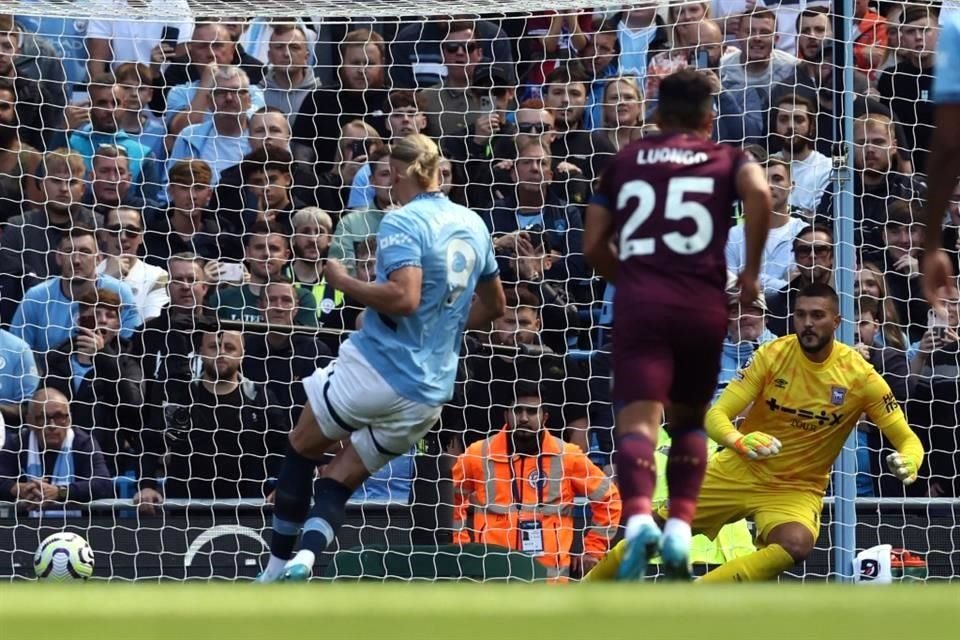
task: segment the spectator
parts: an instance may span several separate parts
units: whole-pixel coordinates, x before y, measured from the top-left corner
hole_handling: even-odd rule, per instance
[[[754,302],[746,306],[740,304],[737,279],[733,271],[728,271],[727,287],[728,301],[728,326],[721,357],[721,364],[717,387],[718,395],[742,368],[747,366],[754,353],[761,345],[773,340],[777,337],[767,329],[765,315],[767,311],[765,298],[762,292]]]
[[[28,344],[7,331],[0,329],[0,434],[4,426],[17,427],[22,423],[22,414],[27,407],[26,402],[34,393],[39,385],[39,376],[34,356]]]
[[[422,90],[420,94],[420,104],[426,116],[427,124],[426,133],[444,144],[444,138],[449,137],[456,140],[464,138],[482,112],[486,111],[477,92],[471,90],[475,71],[482,58],[482,45],[475,39],[474,26],[470,21],[457,21],[449,23],[449,31],[443,39],[442,52],[442,63],[448,72],[440,82]]]
[[[143,223],[140,211],[129,207],[120,207],[111,210],[104,216],[105,226],[99,232],[99,246],[103,259],[97,266],[97,273],[109,275],[127,284],[133,293],[140,316],[146,322],[158,316],[164,306],[169,303],[167,284],[169,277],[165,269],[155,265],[148,264],[139,258],[140,250],[143,244]]]
[[[520,45],[525,54],[523,58],[532,60],[530,67],[525,73],[524,83],[535,91],[531,97],[535,97],[546,76],[560,64],[573,58],[578,58],[588,43],[588,34],[593,32],[593,12],[588,10],[565,9],[561,12],[549,10],[536,12],[525,20],[525,33]]]
[[[380,223],[389,210],[395,208],[390,195],[393,181],[389,153],[386,149],[378,149],[370,154],[368,165],[372,171],[371,182],[375,191],[373,206],[365,210],[349,212],[341,218],[336,228],[330,247],[330,257],[342,261],[352,273],[356,274],[356,266],[354,261],[356,246],[369,236],[377,233]]]
[[[607,551],[616,533],[621,511],[619,492],[607,476],[575,445],[567,444],[551,435],[545,425],[549,417],[543,406],[540,390],[533,386],[517,384],[514,404],[502,414],[506,426],[491,438],[473,444],[457,460],[453,469],[454,499],[454,543],[475,543],[499,545],[529,554],[546,566],[548,578],[565,582],[572,570],[581,575],[591,569]],[[576,496],[589,499],[590,525],[583,541],[584,555],[571,557],[573,541],[573,518],[567,512],[572,509]],[[539,518],[523,519],[524,510],[540,514]],[[476,508],[470,513],[470,504],[487,506]],[[519,486],[515,481],[517,474],[521,479]]]
[[[127,62],[149,63],[159,64],[187,42],[193,29],[192,13],[186,0],[147,0],[149,6],[143,7],[145,13],[184,16],[180,22],[128,19],[121,18],[131,14],[130,0],[109,0],[109,6],[101,4],[96,15],[109,17],[90,20],[87,27],[88,74],[91,78]]]
[[[329,171],[318,176],[317,200],[321,209],[329,212],[335,220],[339,220],[349,203],[354,179],[366,163],[373,151],[383,146],[383,142],[379,134],[373,126],[361,120],[352,120],[342,127],[335,152],[333,166]]]
[[[324,274],[325,264],[330,252],[332,221],[328,213],[318,208],[308,207],[296,212],[293,217],[292,261],[287,271],[299,295],[309,291],[316,302],[318,316],[317,322],[320,327],[331,328],[343,328],[341,316],[344,310],[344,294],[327,284]]]
[[[793,241],[793,250],[795,263],[787,275],[788,284],[773,296],[768,296],[767,302],[770,313],[767,326],[776,336],[784,336],[793,333],[792,318],[797,293],[806,286],[813,283],[831,283],[833,279],[834,259],[834,241],[831,228],[818,224],[802,228]]]
[[[552,177],[549,154],[537,140],[519,150],[519,157],[513,166],[511,180],[514,186],[503,199],[498,201],[492,211],[481,215],[488,227],[497,239],[497,247],[514,249],[518,254],[533,249],[517,235],[525,231],[541,232],[547,236],[550,246],[561,253],[549,275],[551,279],[563,281],[569,285],[582,284],[578,280],[587,278],[587,269],[582,256],[582,234],[583,224],[579,209],[558,198],[549,188]],[[536,279],[548,274],[536,273]]]
[[[928,5],[908,7],[902,16],[899,28],[899,45],[896,51],[896,63],[880,75],[877,85],[877,89],[893,113],[898,124],[905,129],[907,140],[907,151],[911,156],[914,168],[921,173],[926,173],[927,152],[931,147],[931,136],[934,130],[934,108],[931,96],[934,60],[939,30],[934,9]]]
[[[320,82],[314,75],[312,68],[308,63],[310,50],[306,27],[299,23],[274,25],[270,40],[268,58],[269,67],[262,83],[266,105],[279,109],[292,120],[300,113],[302,104],[306,97],[320,88]]]
[[[69,134],[67,146],[78,153],[83,157],[88,170],[92,170],[95,157],[103,155],[108,147],[121,147],[128,162],[128,180],[136,184],[149,198],[160,186],[160,168],[150,149],[118,127],[124,113],[120,108],[125,98],[125,93],[113,74],[101,74],[92,78],[88,88],[90,99],[89,121]],[[110,206],[118,206],[114,203],[106,203]]]
[[[762,136],[764,132],[763,114],[771,101],[771,87],[776,83],[784,82],[794,74],[798,60],[792,55],[774,47],[777,41],[776,24],[776,14],[769,9],[757,7],[743,21],[745,31],[741,36],[741,51],[726,53],[720,60],[720,78],[724,93],[732,96],[737,104],[737,112],[744,115],[744,137],[749,139]]]
[[[833,154],[834,146],[838,139],[833,136],[839,122],[839,113],[834,113],[835,103],[841,104],[844,78],[843,70],[834,66],[834,36],[829,8],[813,6],[803,9],[797,19],[798,38],[797,43],[797,53],[799,60],[792,77],[774,87],[771,100],[776,103],[784,94],[794,94],[806,96],[817,108],[817,119],[815,148],[821,153],[829,157]],[[867,75],[855,69],[852,91],[858,96],[868,95],[869,87]],[[834,88],[839,86],[839,92]]]
[[[293,177],[291,173],[292,157],[288,152],[281,150],[267,152],[260,150],[252,153],[245,158],[241,166],[247,206],[241,217],[242,227],[240,231],[251,228],[256,224],[262,222],[271,228],[287,235],[292,232],[291,219],[292,212],[301,205],[294,201],[292,194]]]
[[[644,68],[645,82],[645,97],[653,102],[658,98],[660,82],[665,77],[690,66],[698,67],[702,62],[706,62],[706,67],[715,70],[719,68],[721,58],[726,53],[733,53],[724,44],[721,30],[717,23],[709,18],[710,11],[709,2],[697,2],[693,3],[675,5],[669,10],[674,23],[670,28],[672,46],[654,55]]]
[[[30,401],[24,427],[15,434],[10,434],[0,452],[0,495],[11,497],[20,507],[51,508],[68,502],[87,502],[91,500],[113,497],[113,484],[101,452],[90,435],[79,429],[74,428],[67,399],[57,390],[44,388],[36,392]]]
[[[805,215],[811,216],[818,208],[821,194],[827,189],[832,173],[833,168],[831,159],[817,151],[814,146],[817,139],[816,120],[817,106],[802,94],[784,94],[773,101],[771,132],[773,141],[780,149],[773,157],[781,159],[789,164],[794,186],[790,195],[790,205],[805,211]]]
[[[142,209],[146,203],[133,187],[130,170],[130,160],[123,147],[109,146],[102,146],[97,149],[94,157],[90,188],[84,199],[84,204],[88,206],[97,214],[102,216],[112,209],[122,206]]]
[[[231,240],[219,238],[220,228],[215,217],[207,208],[213,194],[211,184],[212,172],[208,164],[201,159],[177,161],[170,169],[167,190],[169,205],[167,209],[149,208],[144,215],[144,261],[148,264],[161,268],[165,267],[170,256],[186,252],[194,253],[204,259],[218,260],[222,253],[220,245],[222,239],[225,248]],[[238,253],[229,257],[238,259],[242,256]]]
[[[256,111],[250,118],[249,135],[250,154],[290,154],[293,159],[288,163],[292,178],[292,199],[297,202],[314,204],[317,198],[316,173],[316,162],[312,147],[292,143],[290,125],[286,116],[276,108],[265,107]],[[226,170],[222,173],[210,208],[221,213],[238,213],[245,210],[243,164],[241,163]]]
[[[887,220],[890,204],[895,201],[925,200],[927,188],[922,176],[905,174],[898,171],[897,141],[892,120],[888,114],[867,112],[857,117],[854,123],[854,180],[851,189],[854,195],[855,245],[874,252],[883,250],[882,232]],[[834,185],[831,183],[827,192],[821,200],[819,213],[829,219],[833,218]]]
[[[608,79],[617,75],[619,48],[617,32],[619,27],[611,20],[606,20],[595,26],[582,53],[582,57],[577,64],[586,75],[588,84],[588,106],[584,113],[582,123],[585,130],[590,131],[599,127],[602,117],[603,93]]]
[[[0,77],[0,202],[3,210],[0,214],[0,223],[10,218],[22,214],[25,208],[29,209],[34,203],[25,204],[29,190],[30,186],[35,179],[42,156],[37,149],[26,142],[21,135],[20,114],[23,109],[18,103],[16,86],[5,79]]]
[[[770,214],[770,229],[764,249],[764,258],[760,280],[762,291],[769,296],[775,296],[788,284],[787,277],[789,271],[794,264],[794,240],[798,233],[807,226],[808,222],[790,215],[789,199],[793,188],[791,165],[782,159],[770,158],[766,164],[765,172],[770,189],[773,208]],[[744,225],[740,224],[730,228],[725,251],[728,270],[738,274],[746,263],[746,245]]]
[[[143,374],[138,361],[125,353],[119,341],[120,317],[120,297],[110,290],[99,290],[86,295],[80,300],[79,326],[75,335],[46,355],[45,387],[58,389],[68,399],[74,426],[81,427],[93,435],[103,455],[111,477],[139,468],[137,457],[141,452],[140,425],[143,397],[140,386]]]
[[[619,70],[621,74],[631,74],[636,76],[639,86],[645,87],[648,66],[651,60],[658,52],[667,48],[669,39],[667,27],[657,12],[659,2],[647,2],[629,7],[621,13],[618,28],[618,42],[620,51],[619,62]]]
[[[16,306],[22,298],[24,291],[53,275],[60,273],[55,250],[63,237],[75,224],[94,228],[101,220],[88,209],[80,205],[86,185],[85,180],[86,173],[81,156],[64,149],[45,153],[41,170],[44,174],[40,181],[40,188],[43,198],[40,207],[8,220],[0,237],[0,309],[4,323],[10,322]]]
[[[25,34],[10,14],[0,14],[0,78],[7,80],[15,89],[21,140],[38,149],[45,150],[52,147],[48,144],[55,133],[63,128],[64,107],[67,103],[66,88],[63,66],[50,43],[32,34]]]
[[[881,347],[889,345],[904,350],[908,347],[909,341],[899,317],[893,298],[887,294],[888,289],[885,274],[874,263],[863,261],[856,275],[856,279],[854,283],[854,294],[858,301],[863,299],[865,304],[872,304],[876,306],[877,312],[874,317],[879,326],[879,331],[875,332],[876,346]]]
[[[316,170],[317,176],[336,170],[337,160],[330,161],[337,155],[337,140],[341,138],[343,129],[350,123],[362,122],[373,115],[383,103],[387,95],[386,72],[386,46],[380,34],[364,29],[348,32],[339,46],[340,64],[338,68],[338,83],[328,88],[321,87],[305,98],[298,114],[293,119],[293,141],[313,145],[318,164]],[[335,212],[321,201],[320,206],[330,212]],[[352,182],[352,174],[350,180],[344,183],[349,186]]]
[[[318,40],[316,28],[310,19],[292,18],[285,18],[277,19],[268,17],[238,18],[224,18],[224,20],[231,29],[232,37],[238,41],[238,47],[254,58],[261,60],[267,60],[269,56],[270,45],[277,30],[281,30],[294,26],[302,30],[306,38],[305,47],[307,54],[307,64],[312,67],[317,64],[316,55]]]
[[[167,404],[164,413],[164,435],[169,449],[166,457],[164,493],[167,498],[217,499],[264,498],[268,493],[267,480],[276,477],[287,443],[288,422],[286,412],[282,411],[264,384],[245,379],[239,371],[245,354],[243,338],[239,331],[204,332],[200,342],[201,376],[189,385],[189,396],[180,404]]]
[[[208,305],[211,309],[216,309],[220,318],[245,322],[263,322],[263,317],[260,303],[263,287],[268,283],[279,277],[290,258],[290,248],[287,236],[271,230],[264,225],[256,225],[245,236],[245,262],[250,278],[243,283],[226,284],[223,288],[210,294]],[[304,290],[298,290],[298,302],[296,320],[299,326],[317,327],[317,303],[311,292]]]
[[[886,46],[888,39],[887,31],[888,25],[879,13],[870,8],[870,0],[855,0],[855,16],[854,58],[857,68],[867,73],[873,81],[876,77],[876,73],[882,66],[888,55],[888,50]]]
[[[151,68],[141,63],[126,63],[119,66],[115,72],[116,81],[121,91],[121,101],[117,116],[118,129],[148,149],[154,159],[161,161],[165,159],[167,152],[165,144],[167,129],[163,119],[154,114],[149,106],[155,93],[154,83],[156,76]]]
[[[26,341],[37,355],[41,355],[68,339],[77,328],[76,320],[80,298],[99,289],[108,289],[118,294],[121,300],[121,339],[129,339],[142,322],[136,307],[136,301],[129,286],[110,276],[96,273],[98,253],[94,230],[88,227],[75,226],[61,238],[56,250],[56,260],[62,275],[52,277],[28,290],[18,308],[11,325],[11,332]]]
[[[212,97],[213,115],[199,123],[185,127],[177,137],[168,161],[168,169],[180,160],[203,159],[212,169],[212,185],[216,185],[223,171],[238,164],[250,152],[248,122],[248,113],[251,104],[249,80],[245,72],[236,66],[219,67],[212,75],[210,91]]]
[[[453,29],[453,25],[466,23],[472,34],[473,41],[479,45],[479,56],[476,62],[493,63],[501,65],[512,70],[514,66],[511,44],[495,21],[477,20],[475,15],[454,15],[423,22],[415,22],[400,29],[391,43],[389,57],[392,62],[390,73],[393,87],[418,90],[440,84],[451,71],[445,65],[444,44]],[[511,83],[516,84],[516,77],[512,74]]]
[[[15,21],[22,29],[25,38],[22,48],[28,50],[35,45],[28,42],[31,37],[44,50],[49,43],[52,54],[48,59],[45,51],[35,59],[37,63],[57,61],[61,63],[66,76],[65,94],[69,98],[77,88],[82,88],[87,80],[87,62],[88,56],[85,43],[88,21],[66,16],[61,16],[49,15],[17,15]],[[41,0],[29,0],[21,6],[37,5]]]
[[[380,128],[385,140],[390,141],[408,136],[412,134],[423,132],[427,124],[426,118],[418,100],[418,95],[412,91],[403,89],[396,89],[389,92],[382,107],[384,115],[382,124]]]
[[[603,95],[602,118],[599,129],[594,132],[594,137],[601,136],[618,151],[643,136],[644,116],[644,97],[635,78],[627,76],[618,76],[608,80]]]
[[[920,267],[925,239],[925,225],[920,219],[919,203],[897,200],[888,206],[888,217],[882,233],[884,250],[880,252],[869,252],[869,246],[863,249],[865,257],[873,255],[885,276],[888,295],[892,298],[900,320],[911,341],[919,340],[927,328],[927,313],[929,309],[922,291]]]
[[[203,122],[210,111],[216,111],[218,107],[215,98],[218,72],[228,68],[243,71],[248,79],[249,108],[254,110],[265,106],[263,92],[258,85],[262,80],[262,63],[258,60],[240,58],[228,28],[222,23],[199,23],[188,46],[188,57],[179,64],[171,65],[164,80],[163,88],[169,88],[164,101],[155,102],[153,106],[159,113],[165,113],[164,118],[172,135],[179,134],[185,127]]]
[[[264,286],[260,302],[265,322],[270,326],[265,333],[248,334],[245,338],[245,352],[243,364],[244,375],[248,380],[265,384],[268,392],[277,400],[279,408],[289,413],[288,423],[295,425],[306,402],[306,395],[301,381],[328,364],[331,359],[331,351],[319,337],[291,329],[295,324],[298,296],[293,283],[280,278]]]

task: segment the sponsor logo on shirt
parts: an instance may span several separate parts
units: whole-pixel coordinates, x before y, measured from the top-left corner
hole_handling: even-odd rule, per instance
[[[826,426],[834,427],[840,425],[845,414],[830,411],[829,415],[824,409],[818,413],[811,410],[794,408],[782,405],[779,402],[776,398],[769,398],[765,403],[771,412],[782,413],[790,416],[794,416],[790,423],[793,427],[806,431],[815,431],[819,428]]]
[[[399,233],[397,234],[393,234],[385,237],[379,241],[379,249],[385,249],[397,245],[412,244],[413,242],[412,238],[406,234]]]

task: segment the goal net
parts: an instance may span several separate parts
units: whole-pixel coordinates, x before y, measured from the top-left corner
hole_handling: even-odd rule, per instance
[[[597,179],[621,147],[655,133],[659,82],[680,68],[702,69],[715,85],[714,138],[744,149],[766,167],[776,210],[763,273],[764,302],[748,310],[732,305],[718,394],[763,342],[791,333],[796,289],[812,281],[830,282],[855,303],[844,334],[883,375],[929,453],[918,482],[906,491],[885,469],[890,446],[866,419],[857,428],[846,466],[829,485],[816,550],[786,578],[822,581],[851,573],[836,562],[837,532],[856,531],[856,552],[885,543],[911,553],[910,572],[951,580],[960,561],[956,537],[958,341],[957,301],[947,322],[928,317],[918,275],[927,153],[932,136],[932,71],[939,24],[955,8],[949,3],[861,2],[846,37],[832,3],[813,0],[644,1],[606,7],[582,0],[471,3],[266,0],[22,0],[0,16],[0,393],[0,580],[32,577],[32,554],[45,536],[66,529],[85,536],[95,552],[98,577],[120,579],[253,578],[266,560],[275,484],[290,430],[308,402],[303,380],[331,362],[360,320],[361,305],[326,282],[330,258],[361,280],[376,278],[377,228],[395,203],[386,146],[411,133],[424,133],[440,145],[442,191],[483,219],[494,239],[509,309],[488,331],[470,332],[463,343],[454,395],[430,433],[363,484],[349,503],[346,523],[314,574],[330,579],[574,580],[620,537],[620,504],[613,475],[610,334],[616,323],[610,286],[592,272],[582,253],[584,216]],[[716,541],[697,540],[698,572],[753,550],[754,525],[749,519],[726,526]],[[541,456],[515,456],[505,434],[516,425],[539,429]],[[733,273],[744,263],[739,211],[732,211],[727,264]],[[960,191],[943,219],[948,250],[956,250]],[[665,433],[659,442],[660,502],[665,499]],[[838,235],[842,218],[854,219],[854,238]],[[853,516],[835,506],[855,499]]]

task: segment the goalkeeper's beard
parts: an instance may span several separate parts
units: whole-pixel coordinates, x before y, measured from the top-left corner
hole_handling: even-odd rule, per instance
[[[833,335],[819,336],[816,333],[804,331],[797,334],[801,348],[807,353],[818,353],[831,343]],[[815,342],[808,342],[811,338],[815,339]]]

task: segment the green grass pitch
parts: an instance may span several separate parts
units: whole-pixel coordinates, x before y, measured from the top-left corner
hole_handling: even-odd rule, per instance
[[[960,631],[960,590],[948,585],[901,585],[885,587],[860,587],[837,585],[733,585],[721,588],[690,585],[603,585],[329,584],[255,586],[245,583],[130,584],[95,582],[63,585],[30,583],[0,585],[0,638],[40,640],[185,639],[267,639],[444,638],[493,640],[571,638],[585,640],[689,638],[699,640],[783,640],[797,638],[872,640],[883,638],[930,640],[959,637]]]

